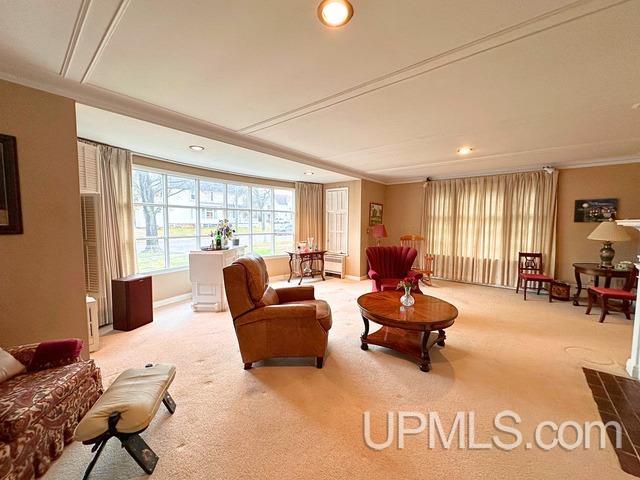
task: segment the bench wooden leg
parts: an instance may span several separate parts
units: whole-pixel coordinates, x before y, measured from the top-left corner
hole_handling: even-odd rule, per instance
[[[92,449],[92,453],[96,452],[93,458],[84,473],[83,480],[87,480],[97,461],[102,452],[103,449],[109,439],[107,438],[94,445]]]
[[[141,468],[148,474],[152,474],[158,461],[158,457],[155,453],[138,434],[133,434],[121,439],[122,445],[125,449]]]
[[[172,397],[171,396],[168,391],[166,391],[163,398],[163,403],[170,413],[172,414],[174,413],[176,408],[176,404]]]

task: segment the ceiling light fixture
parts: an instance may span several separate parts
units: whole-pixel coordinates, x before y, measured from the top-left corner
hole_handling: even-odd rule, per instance
[[[352,17],[354,12],[353,7],[348,0],[323,0],[319,5],[317,9],[317,14],[320,21],[326,26],[330,28],[338,28],[347,24]]]
[[[466,155],[470,154],[473,150],[473,148],[469,146],[462,146],[456,150],[459,155]]]
[[[189,148],[190,149],[194,151],[201,151],[205,150],[205,147],[198,145],[190,145]]]
[[[307,171],[303,173],[305,174],[303,175],[314,175],[314,172],[309,171]]]
[[[633,104],[631,108],[635,110],[640,110],[640,103],[637,103]]]

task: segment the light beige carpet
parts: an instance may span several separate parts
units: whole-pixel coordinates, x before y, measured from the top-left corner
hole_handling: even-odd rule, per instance
[[[117,332],[101,338],[102,348],[92,356],[101,368],[106,387],[122,369],[151,362],[169,362],[177,365],[177,376],[170,391],[179,406],[172,417],[162,408],[143,436],[161,458],[153,478],[164,479],[412,479],[435,478],[460,479],[503,479],[631,478],[620,470],[613,448],[567,451],[558,448],[549,452],[521,447],[511,452],[496,450],[429,449],[425,434],[408,440],[403,450],[374,451],[366,447],[363,440],[363,411],[372,411],[374,439],[382,440],[385,413],[389,410],[437,411],[446,424],[460,410],[474,410],[478,419],[476,439],[486,442],[494,433],[493,416],[506,408],[520,413],[525,440],[531,440],[534,427],[539,421],[600,420],[580,366],[584,365],[622,375],[631,340],[631,323],[620,314],[612,314],[603,325],[597,322],[597,312],[586,317],[584,308],[534,295],[526,302],[513,291],[437,281],[427,292],[457,305],[461,316],[448,331],[447,347],[431,351],[433,371],[422,374],[411,360],[373,345],[367,353],[358,348],[362,324],[354,299],[369,289],[369,283],[334,280],[315,283],[318,297],[330,301],[334,320],[325,367],[318,371],[311,361],[290,362],[288,367],[276,362],[244,372],[229,313],[192,313],[188,302],[157,309],[154,323],[129,333]],[[96,479],[144,478],[143,473],[114,439],[105,450],[91,478]],[[89,446],[71,444],[45,477],[49,479],[79,479],[91,457]]]

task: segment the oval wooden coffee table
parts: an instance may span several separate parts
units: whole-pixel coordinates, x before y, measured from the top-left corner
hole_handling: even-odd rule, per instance
[[[357,299],[364,323],[364,331],[361,337],[361,348],[367,351],[370,344],[386,347],[413,357],[417,359],[420,370],[428,372],[431,366],[429,350],[435,343],[444,348],[446,336],[444,330],[452,325],[458,315],[458,311],[456,307],[447,302],[431,296],[419,294],[414,294],[415,304],[411,307],[403,307],[400,302],[403,291],[384,291],[364,294]],[[381,329],[369,335],[369,321],[382,325]],[[434,339],[430,341],[431,332],[437,333]]]

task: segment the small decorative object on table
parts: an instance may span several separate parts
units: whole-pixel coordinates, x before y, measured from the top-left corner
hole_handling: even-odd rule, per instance
[[[404,289],[404,295],[400,299],[401,304],[406,307],[414,306],[415,300],[411,294],[411,290],[417,287],[417,282],[413,278],[409,277],[405,277],[398,285],[398,289]]]
[[[233,236],[235,232],[231,223],[227,218],[218,222],[216,230],[211,232],[210,236],[214,239],[216,239],[211,242],[213,247],[215,241],[215,249],[220,250],[227,246],[228,242]]]

